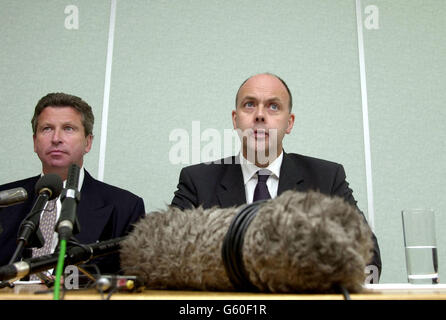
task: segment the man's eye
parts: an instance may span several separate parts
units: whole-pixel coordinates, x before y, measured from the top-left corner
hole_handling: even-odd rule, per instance
[[[51,129],[51,127],[44,127],[40,130],[43,132],[49,132]]]
[[[252,102],[246,102],[244,105],[244,106],[249,108],[254,107],[254,103]]]
[[[74,130],[74,128],[69,126],[68,126],[64,128],[64,130],[70,132]]]
[[[279,107],[278,105],[273,103],[273,104],[270,105],[270,109],[276,111],[280,108]]]

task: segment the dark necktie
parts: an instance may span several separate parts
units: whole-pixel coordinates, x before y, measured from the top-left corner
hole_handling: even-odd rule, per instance
[[[257,172],[258,177],[258,181],[255,189],[254,192],[253,202],[261,200],[270,199],[271,199],[271,197],[267,187],[266,182],[270,175],[268,174],[261,174],[261,170]]]

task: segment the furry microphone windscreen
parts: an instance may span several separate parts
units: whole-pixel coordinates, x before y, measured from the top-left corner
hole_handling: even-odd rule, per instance
[[[338,197],[331,197],[315,192],[303,193],[288,191],[276,198],[262,203],[246,231],[242,248],[243,264],[250,282],[260,291],[277,293],[316,292],[326,293],[335,291],[335,287],[342,286],[351,292],[361,292],[365,279],[365,268],[372,256],[373,244],[371,231],[366,221],[357,209]],[[170,206],[166,211],[152,212],[136,223],[133,230],[121,244],[121,265],[124,273],[143,277],[147,289],[206,290],[204,291],[232,291],[236,289],[231,282],[226,272],[222,257],[222,247],[224,239],[233,218],[242,207],[180,210]]]

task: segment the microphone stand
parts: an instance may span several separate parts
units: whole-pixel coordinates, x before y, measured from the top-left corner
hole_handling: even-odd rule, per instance
[[[41,232],[39,228],[41,214],[45,209],[49,200],[54,199],[59,195],[63,184],[61,178],[55,174],[48,174],[41,177],[37,182],[35,186],[35,190],[38,195],[36,200],[31,210],[20,225],[17,240],[17,246],[15,251],[8,264],[14,263],[21,254],[25,246],[41,248],[44,244],[44,240]],[[7,286],[13,287],[13,284],[2,282],[0,284],[0,288]]]
[[[40,229],[39,230],[41,208],[45,208],[48,201],[48,197],[46,194],[42,194],[42,197],[39,196],[33,210],[30,212],[23,222],[22,222],[17,240],[17,246],[15,251],[13,255],[10,260],[9,264],[14,263],[17,258],[22,252],[25,246],[30,244],[32,248],[33,247],[41,248],[44,244],[44,242]]]
[[[94,259],[100,257],[105,256],[119,252],[120,243],[125,237],[121,237],[90,244],[72,243],[72,247],[68,248],[63,257],[65,263],[74,265],[85,264]],[[35,273],[48,270],[56,266],[60,251],[56,251],[55,253],[23,260],[10,265],[0,267],[0,279],[9,280]]]
[[[39,196],[33,208],[21,224],[19,234],[17,240],[17,246],[15,251],[8,264],[13,264],[22,253],[26,245],[30,244],[34,247],[40,248],[44,245],[44,241],[41,232],[38,227],[40,222],[40,212],[39,208],[44,208],[48,201],[48,197],[44,193],[42,197]],[[6,281],[0,282],[0,289],[8,286],[11,288],[15,287],[13,283]]]
[[[66,187],[61,194],[61,199],[62,205],[60,217],[56,227],[56,229],[59,235],[59,243],[60,249],[58,261],[56,268],[56,273],[54,291],[54,300],[59,300],[59,294],[60,284],[64,266],[65,254],[67,247],[67,241],[72,237],[73,233],[78,233],[80,230],[79,224],[76,213],[78,204],[80,200],[80,193],[78,190],[79,177],[80,173],[80,168],[74,162],[69,167]]]
[[[35,191],[38,196],[31,210],[20,225],[17,241],[18,244],[16,250],[9,263],[13,263],[22,252],[24,246],[41,248],[44,244],[44,240],[40,230],[39,231],[40,218],[42,213],[46,208],[49,200],[55,199],[59,196],[62,189],[63,183],[60,177],[56,174],[49,173],[42,176],[37,182],[35,186]]]

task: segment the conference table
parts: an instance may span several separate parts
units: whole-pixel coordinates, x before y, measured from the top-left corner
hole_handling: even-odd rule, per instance
[[[341,294],[313,294],[295,293],[287,294],[269,293],[223,292],[164,290],[147,290],[142,288],[136,291],[101,292],[94,288],[61,291],[60,301],[53,301],[53,291],[42,284],[20,284],[10,288],[0,289],[0,308],[6,312],[16,311],[24,318],[32,318],[41,314],[40,310],[48,310],[47,314],[68,316],[75,318],[91,318],[93,314],[101,319],[113,318],[123,314],[129,317],[140,316],[156,319],[173,319],[177,320],[202,319],[260,319],[271,320],[298,319],[300,315],[311,315],[311,318],[331,318],[335,315],[345,319],[356,319],[370,316],[376,319],[376,315],[385,314],[399,319],[412,318],[416,312],[421,312],[425,317],[429,314],[437,315],[442,313],[446,306],[446,285],[439,284],[434,285],[385,284],[367,285],[361,293]]]
[[[194,291],[164,290],[149,290],[143,289],[132,291],[101,292],[94,288],[82,289],[61,291],[62,300],[197,300],[260,300],[264,301],[271,300],[344,300],[347,298],[342,294],[324,294],[290,293],[285,294],[279,293],[224,292]],[[349,294],[350,300],[446,300],[446,285],[442,284],[430,285],[390,284],[365,285],[363,292]],[[48,288],[42,284],[26,284],[17,284],[12,288],[7,287],[0,290],[0,300],[53,300],[53,290]]]

